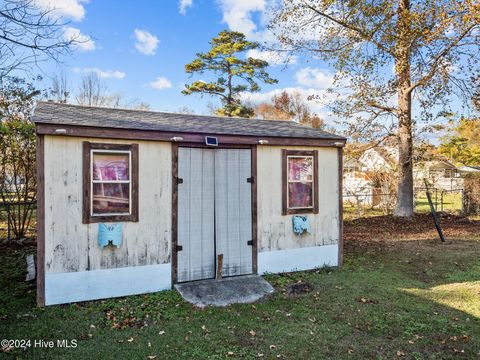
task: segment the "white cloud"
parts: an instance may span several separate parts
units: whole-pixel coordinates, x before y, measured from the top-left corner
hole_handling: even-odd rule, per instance
[[[328,72],[328,71],[316,68],[307,67],[303,68],[296,72],[295,76],[296,82],[300,85],[317,89],[325,89],[331,86],[334,80],[334,76]]]
[[[240,1],[236,0],[220,0],[220,4],[223,12],[223,21],[233,30],[242,32],[250,36],[257,28],[255,23],[252,18],[252,13],[257,12],[263,12],[265,9],[265,0],[244,0]]]
[[[147,55],[154,55],[160,41],[156,36],[145,30],[134,29],[134,36],[136,40],[135,44],[135,48],[141,53]]]
[[[180,0],[179,3],[179,10],[180,14],[184,15],[186,14],[186,10],[193,5],[193,0]]]
[[[260,30],[258,25],[262,26],[268,23],[267,12],[269,5],[275,3],[275,0],[218,0],[218,3],[223,14],[223,22],[227,24],[230,30],[242,32],[250,39],[265,42],[272,42],[274,38],[273,34],[267,29]],[[257,25],[253,17],[254,15],[261,15]]]
[[[82,34],[78,28],[70,27],[64,27],[64,37],[67,41],[71,40],[75,40],[74,47],[81,51],[87,52],[88,51],[95,51],[96,47],[95,41],[90,38],[89,36]]]
[[[113,70],[102,70],[98,68],[79,68],[77,67],[72,70],[76,73],[95,73],[99,78],[108,79],[108,78],[123,79],[126,75],[124,72],[116,70],[112,71]]]
[[[170,88],[172,87],[172,83],[167,78],[163,77],[157,77],[154,81],[149,83],[149,86],[154,89],[161,90],[165,89]]]
[[[83,20],[85,16],[86,12],[84,4],[88,4],[89,0],[34,0],[35,4],[42,9],[51,11],[51,14],[60,17],[71,19],[78,22]]]
[[[297,64],[298,57],[294,55],[289,56],[289,54],[285,52],[268,51],[263,51],[256,49],[252,49],[247,52],[246,56],[267,61],[270,65],[293,64]]]

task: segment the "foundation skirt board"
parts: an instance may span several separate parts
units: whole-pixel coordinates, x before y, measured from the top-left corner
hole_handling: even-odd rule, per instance
[[[101,299],[148,293],[171,289],[171,263],[110,269],[88,271],[51,274],[46,274],[45,281],[45,299],[46,305],[53,305],[66,303]]]
[[[258,274],[290,272],[295,271],[309,270],[326,266],[338,266],[338,244],[333,245],[329,245],[282,250],[263,252],[258,252]]]

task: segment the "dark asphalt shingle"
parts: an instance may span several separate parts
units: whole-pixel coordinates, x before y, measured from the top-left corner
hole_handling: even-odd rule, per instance
[[[205,116],[186,114],[180,114],[146,111],[92,107],[63,104],[51,102],[39,102],[34,112],[33,121],[38,124],[70,125],[109,128],[191,133],[256,136],[328,139],[334,139],[343,140],[344,138],[324,131],[303,126],[291,121],[282,121]]]

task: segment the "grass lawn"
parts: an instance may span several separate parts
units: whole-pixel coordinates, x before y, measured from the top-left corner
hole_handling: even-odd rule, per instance
[[[347,223],[345,227],[345,264],[341,270],[321,269],[316,271],[266,276],[276,289],[274,296],[253,305],[236,305],[226,308],[197,309],[184,302],[175,291],[37,309],[34,304],[35,286],[24,282],[24,254],[35,250],[31,248],[0,248],[0,338],[15,339],[77,339],[78,347],[71,349],[10,349],[5,357],[45,359],[205,359],[253,359],[257,358],[314,359],[471,359],[480,357],[480,222],[469,222],[458,231],[445,220],[448,243],[441,244],[420,227],[428,225],[425,217],[417,220],[422,223],[410,228],[387,217],[376,219],[375,224],[386,231],[382,233],[366,220]],[[287,292],[288,286],[297,282],[309,283],[311,291],[303,294],[292,295]],[[365,236],[367,230],[378,237]]]
[[[448,212],[454,214],[459,214],[462,210],[462,194],[459,192],[444,192],[443,200],[439,191],[435,199],[435,193],[432,194],[432,202],[437,204],[436,210]],[[359,212],[358,205],[354,202],[349,202],[345,201],[343,205],[345,220],[352,220],[361,217],[361,218],[368,217],[374,217],[386,215],[385,210],[378,206],[374,207],[362,204],[361,203]],[[430,213],[430,207],[425,192],[417,193],[415,200],[415,212],[420,213]],[[389,214],[393,213],[394,204],[392,202],[392,208],[389,210]],[[443,202],[443,209],[442,206],[442,200]]]

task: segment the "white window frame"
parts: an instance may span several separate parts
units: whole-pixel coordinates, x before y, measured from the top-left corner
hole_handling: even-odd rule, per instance
[[[117,150],[95,149],[90,149],[90,195],[90,217],[113,216],[132,215],[132,150]],[[96,184],[110,184],[108,183],[118,184],[122,184],[129,183],[129,211],[122,213],[94,213],[93,204],[94,200],[93,185]],[[94,162],[94,157],[95,153],[114,154],[128,154],[128,158],[129,180],[94,180],[93,166]]]
[[[316,180],[315,177],[315,160],[314,156],[310,155],[287,155],[287,166],[286,170],[287,172],[286,176],[287,182],[286,197],[287,195],[287,208],[292,210],[303,209],[314,209],[315,205],[315,187],[314,185]],[[294,207],[290,207],[289,198],[290,191],[289,190],[289,183],[311,183],[312,192],[311,199],[311,206]],[[311,172],[312,170],[312,180],[290,180],[289,177],[290,172],[289,169],[289,162],[290,158],[311,158],[312,167]]]

